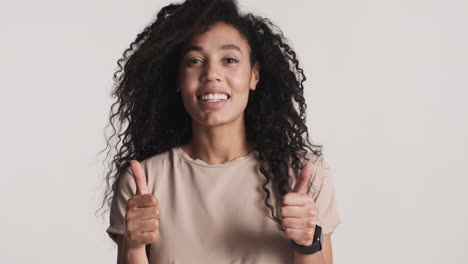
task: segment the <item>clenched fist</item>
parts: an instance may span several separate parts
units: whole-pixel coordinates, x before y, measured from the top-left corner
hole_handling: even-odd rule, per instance
[[[128,247],[135,249],[144,247],[145,245],[156,241],[159,233],[159,207],[157,198],[153,195],[148,193],[148,189],[144,169],[138,161],[132,160],[130,164],[136,185],[136,195],[127,200],[125,222],[125,237]]]
[[[315,231],[316,221],[316,216],[314,199],[307,192],[308,184],[312,175],[315,164],[309,161],[303,168],[292,192],[286,194],[283,198],[283,207],[281,208],[282,224],[285,228],[285,232],[288,238],[293,240],[298,244],[306,246],[310,246],[312,244]]]

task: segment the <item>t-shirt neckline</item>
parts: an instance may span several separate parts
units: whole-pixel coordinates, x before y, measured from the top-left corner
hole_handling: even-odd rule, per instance
[[[226,162],[218,164],[209,164],[199,159],[193,159],[186,153],[181,149],[180,145],[176,145],[173,149],[179,156],[188,162],[194,164],[206,167],[224,167],[229,166],[240,163],[240,162],[245,161],[250,159],[254,156],[256,152],[255,150],[244,156],[242,156]]]

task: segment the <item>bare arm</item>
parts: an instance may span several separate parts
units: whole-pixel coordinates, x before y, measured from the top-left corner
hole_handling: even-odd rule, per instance
[[[293,256],[293,263],[296,264],[333,264],[332,244],[331,241],[331,235],[330,233],[328,234],[324,234],[323,239],[322,250],[310,255],[306,254],[303,254],[296,251],[294,251]]]
[[[126,238],[125,240],[122,235],[114,235],[116,236],[112,239],[117,243],[118,247],[117,264],[149,264],[149,261],[147,255],[147,250],[149,249],[149,245],[138,248],[129,249],[126,242]]]

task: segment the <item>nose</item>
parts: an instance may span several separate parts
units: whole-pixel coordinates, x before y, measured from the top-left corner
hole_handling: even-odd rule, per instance
[[[202,77],[202,81],[211,81],[215,80],[220,81],[221,79],[221,71],[219,67],[215,62],[207,61],[206,65],[205,65],[203,73],[201,77]]]

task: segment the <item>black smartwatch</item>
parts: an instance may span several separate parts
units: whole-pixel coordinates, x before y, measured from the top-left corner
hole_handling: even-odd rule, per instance
[[[291,242],[295,250],[303,254],[313,254],[317,252],[322,250],[322,237],[323,239],[322,229],[320,226],[316,225],[315,227],[315,231],[312,244],[308,246],[298,245],[295,241],[291,239]]]

